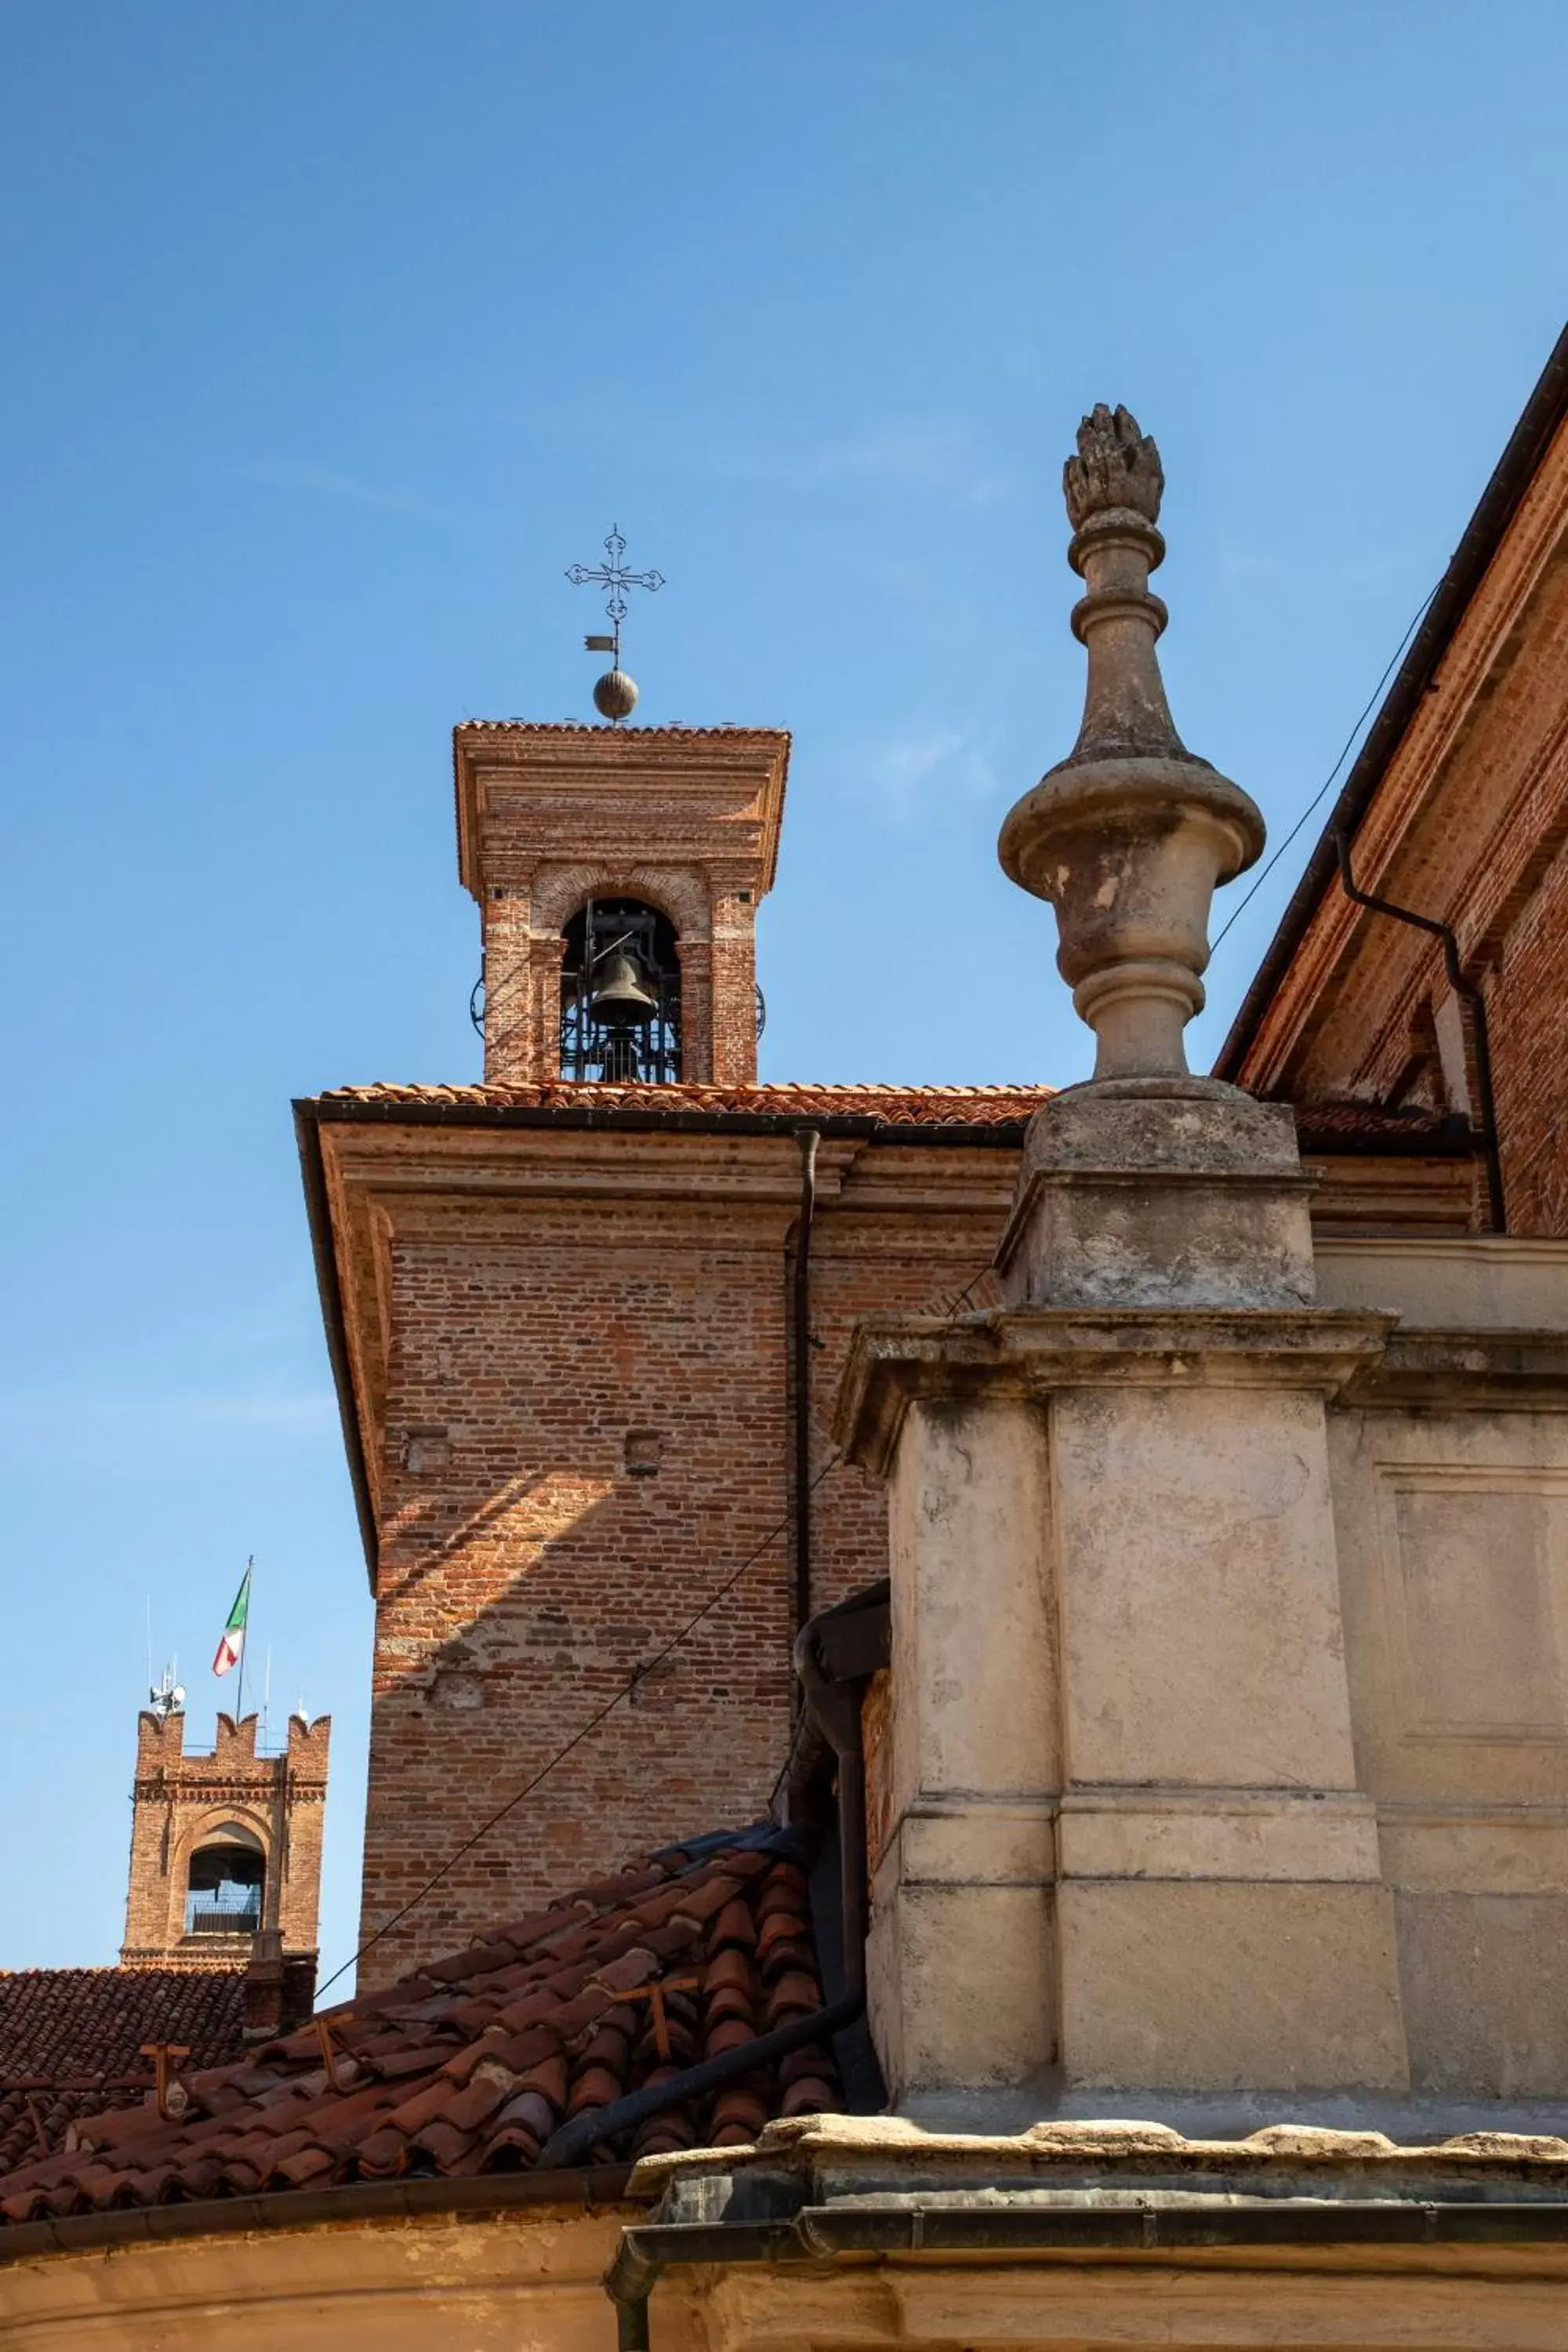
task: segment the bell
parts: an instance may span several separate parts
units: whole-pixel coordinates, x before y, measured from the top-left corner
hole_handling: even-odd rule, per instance
[[[590,1013],[595,1021],[623,1026],[647,1024],[658,1011],[657,1001],[644,990],[637,964],[630,955],[623,952],[612,955],[606,961],[604,976],[594,991],[590,1001]]]

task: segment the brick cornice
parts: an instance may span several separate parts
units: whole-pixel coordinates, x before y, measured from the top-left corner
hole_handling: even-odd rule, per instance
[[[485,830],[492,821],[500,829],[538,837],[539,855],[547,855],[569,836],[574,856],[635,850],[637,862],[699,862],[716,856],[733,861],[745,836],[744,862],[752,871],[759,898],[773,886],[787,775],[790,736],[777,730],[554,727],[521,722],[468,722],[453,731],[459,874],[466,887],[481,899],[486,880]],[[646,817],[631,841],[623,813],[630,793],[658,810],[659,822],[650,832]]]
[[[1503,696],[1552,684],[1523,675],[1532,646],[1561,629],[1568,604],[1568,423],[1558,431],[1354,830],[1355,874],[1360,886],[1452,922],[1468,960],[1482,961],[1496,950],[1500,919],[1519,899],[1521,879],[1537,859],[1542,830],[1542,782],[1568,759],[1568,712],[1544,709],[1537,729],[1511,745],[1512,761],[1487,756],[1483,738]],[[1426,964],[1420,943],[1329,887],[1320,899],[1234,1070],[1239,1082],[1262,1093],[1287,1091],[1315,1035],[1352,981],[1378,1011],[1358,1014],[1358,1028],[1381,1034],[1398,1019],[1416,967]],[[1420,877],[1402,879],[1418,856]]]
[[[1423,703],[1446,669],[1500,554],[1530,526],[1528,509],[1540,493],[1541,477],[1561,459],[1563,425],[1568,416],[1568,332],[1565,328],[1533,389],[1348,776],[1218,1057],[1215,1075],[1258,1087],[1279,1083],[1262,1075],[1281,1068],[1313,995],[1295,987],[1309,935],[1335,891],[1335,835],[1357,835],[1405,738],[1423,718]]]

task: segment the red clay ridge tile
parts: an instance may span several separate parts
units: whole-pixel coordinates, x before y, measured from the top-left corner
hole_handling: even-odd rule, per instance
[[[585,2069],[573,2085],[568,2110],[570,2115],[576,2116],[587,2108],[611,2105],[621,2095],[623,2085],[622,2078],[607,2067],[596,2065]]]
[[[815,1978],[800,1970],[785,1972],[767,1992],[766,2015],[770,2029],[787,2021],[794,2014],[809,2014],[823,2005],[819,1987]]]
[[[497,2126],[510,2131],[523,2129],[533,2135],[542,2145],[553,2130],[561,2111],[560,2106],[538,2089],[529,2088],[515,2094],[499,2112],[494,2120]]]
[[[398,2171],[403,2166],[407,2145],[405,2136],[388,2126],[373,2134],[360,2143],[357,2151],[357,2168],[367,2177],[380,2177]]]

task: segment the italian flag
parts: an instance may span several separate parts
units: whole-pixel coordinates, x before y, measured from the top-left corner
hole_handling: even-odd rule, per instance
[[[247,1570],[233,1604],[213,1663],[214,1675],[221,1676],[239,1664],[242,1656],[247,1617],[251,1581],[252,1564],[247,1562]]]

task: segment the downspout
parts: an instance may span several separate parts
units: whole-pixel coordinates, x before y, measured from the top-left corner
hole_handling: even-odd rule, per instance
[[[812,1594],[810,1297],[811,1248],[816,1203],[816,1162],[821,1132],[805,1125],[795,1131],[801,1157],[801,1200],[795,1232],[793,1281],[793,1384],[795,1575],[795,1630],[797,1639],[814,1613]]]
[[[1490,1229],[1500,1234],[1508,1232],[1485,1002],[1480,987],[1463,973],[1456,934],[1447,923],[1377,897],[1357,887],[1352,874],[1349,842],[1343,831],[1333,835],[1340,880],[1347,897],[1353,904],[1420,929],[1440,940],[1447,981],[1455,994],[1468,1007],[1471,1015],[1477,1083],[1480,1099],[1481,1138],[1487,1171]]]
[[[807,2044],[828,2040],[859,2020],[866,2005],[865,1946],[867,1874],[864,1760],[861,1748],[858,1686],[830,1684],[812,1656],[809,1628],[796,1644],[796,1660],[805,1690],[805,1702],[837,1756],[846,1990],[837,2000],[755,2039],[563,2124],[540,2149],[536,2169],[565,2169],[582,2163],[596,2146],[688,2102],[704,2097]]]

